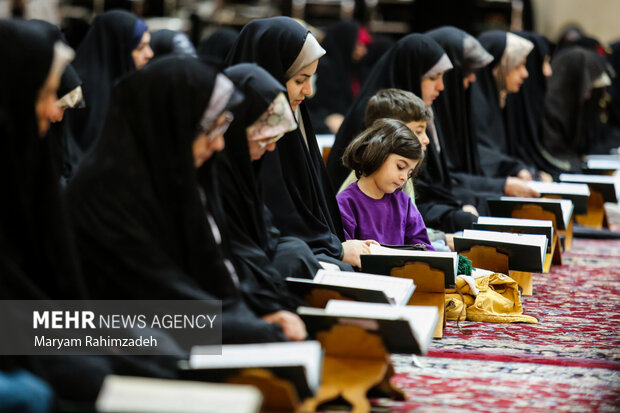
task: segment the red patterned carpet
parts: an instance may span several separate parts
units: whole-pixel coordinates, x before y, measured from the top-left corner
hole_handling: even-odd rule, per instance
[[[620,411],[620,240],[585,240],[575,239],[572,251],[564,253],[562,266],[554,266],[550,274],[536,274],[534,280],[534,296],[523,298],[524,312],[537,318],[540,324],[501,324],[470,322],[459,322],[461,330],[457,329],[456,322],[449,322],[443,339],[435,340],[427,357],[418,358],[420,368],[411,362],[411,357],[393,356],[397,373],[393,382],[407,393],[407,402],[377,401],[377,411],[405,412],[413,411],[426,412],[542,412],[555,411],[578,412],[609,412]],[[467,329],[472,335],[463,334]]]

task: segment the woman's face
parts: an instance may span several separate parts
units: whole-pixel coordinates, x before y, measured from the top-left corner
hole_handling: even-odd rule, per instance
[[[291,79],[286,82],[286,86],[290,104],[294,112],[307,96],[311,96],[313,92],[311,78],[317,70],[318,64],[318,59],[317,59],[294,75]]]
[[[268,137],[258,140],[252,140],[248,139],[248,143],[250,155],[251,160],[254,161],[259,159],[263,156],[266,151],[271,151],[275,150],[276,146],[276,140],[281,136],[275,136],[273,137]]]
[[[426,105],[430,106],[437,97],[439,96],[440,92],[444,90],[443,76],[444,72],[443,72],[431,77],[423,79],[421,83],[422,99]]]
[[[551,77],[553,72],[552,69],[550,62],[550,56],[548,55],[546,55],[543,62],[542,68],[542,72],[545,77]]]
[[[192,152],[193,154],[195,167],[198,168],[203,165],[206,161],[212,157],[215,152],[224,150],[225,145],[224,134],[232,120],[229,113],[227,112],[221,114],[208,131],[200,133],[194,141],[192,145]]]
[[[463,85],[465,90],[467,90],[471,84],[475,82],[476,81],[476,77],[475,73],[470,73],[470,74],[464,77],[463,80]]]
[[[517,93],[519,90],[523,82],[529,75],[527,70],[525,66],[525,58],[517,67],[516,67],[509,72],[506,76],[506,91],[509,93]]]
[[[57,74],[50,74],[40,90],[35,105],[35,109],[38,125],[38,132],[40,137],[44,137],[48,130],[50,125],[50,121],[58,118],[62,119],[62,111],[57,105],[57,92],[60,81],[60,76]]]
[[[150,46],[150,42],[151,38],[150,34],[147,30],[143,35],[139,44],[132,52],[132,56],[136,69],[140,69],[145,66],[148,62],[154,55],[153,51]]]

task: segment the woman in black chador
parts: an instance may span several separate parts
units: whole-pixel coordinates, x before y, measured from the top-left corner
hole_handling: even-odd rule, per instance
[[[494,59],[474,37],[459,29],[447,26],[427,32],[426,35],[434,39],[446,52],[454,67],[444,74],[445,89],[433,103],[436,122],[442,133],[440,138],[441,150],[444,154],[456,192],[467,200],[473,192],[475,198],[468,201],[475,203],[480,213],[486,214],[486,197],[497,196],[504,194],[512,196],[531,196],[536,195],[523,180],[513,177],[495,178],[484,176],[480,162],[476,140],[472,130],[470,115],[470,87],[476,80],[476,73],[490,63]]]
[[[60,111],[56,103],[56,92],[64,69],[73,56],[73,51],[61,42],[56,33],[48,28],[18,20],[0,20],[0,47],[5,64],[0,65],[0,177],[4,199],[0,206],[0,300],[73,300],[85,298],[85,287],[80,272],[73,240],[61,196],[58,170],[55,166],[52,145],[47,136],[50,118],[59,117]],[[30,370],[47,381],[54,390],[57,398],[77,400],[94,400],[105,375],[113,372],[104,359],[61,356],[46,357],[40,356],[0,356],[0,370],[12,374],[23,368]],[[31,386],[28,396],[28,403],[41,400],[40,387]],[[11,400],[2,395],[3,401],[10,405]],[[27,325],[33,324],[30,319],[23,322]]]
[[[153,55],[149,44],[150,38],[146,24],[131,13],[120,10],[114,10],[98,15],[94,20],[92,26],[77,50],[74,66],[83,83],[83,90],[86,107],[82,110],[70,114],[69,120],[73,135],[83,151],[89,150],[99,136],[104,120],[110,97],[112,86],[124,75],[144,66]]]
[[[492,177],[501,177],[514,176],[527,180],[533,179],[536,172],[536,168],[518,159],[516,153],[516,147],[519,143],[511,140],[507,133],[504,118],[506,95],[518,92],[524,80],[528,75],[525,65],[526,59],[534,46],[530,41],[513,33],[500,31],[489,31],[481,34],[478,39],[482,45],[495,59],[491,64],[479,71],[477,80],[471,87],[471,122],[474,134],[477,141],[482,171],[485,176]]]
[[[263,165],[264,151],[274,151],[278,138],[298,127],[286,96],[286,89],[263,69],[256,65],[244,63],[230,67],[225,72],[245,96],[244,101],[232,111],[234,119],[225,135],[226,147],[218,161],[218,175],[223,204],[231,236],[231,249],[240,273],[241,285],[249,305],[259,313],[273,312],[284,307],[293,310],[303,303],[288,292],[285,282],[287,276],[313,278],[320,266],[308,246],[302,241],[293,237],[283,237],[273,225],[271,214],[264,204],[261,185],[257,176]]]
[[[233,266],[227,258],[226,231],[224,227],[212,155],[224,147],[223,133],[231,120],[229,111],[240,98],[231,81],[225,76],[194,58],[170,56],[162,58],[121,81],[114,89],[101,138],[68,187],[68,198],[75,224],[84,271],[88,276],[89,290],[98,299],[162,299],[169,300],[198,299],[202,300],[219,299],[223,301],[223,342],[228,343],[277,341],[286,339],[279,325],[260,320],[246,305],[239,293],[239,280]],[[278,319],[290,338],[301,338],[306,335],[301,321],[290,315],[294,321]],[[200,168],[200,186],[196,168]]]
[[[552,163],[557,162],[552,155],[545,150],[541,142],[542,119],[544,112],[544,104],[547,87],[547,79],[553,74],[550,63],[551,49],[551,42],[544,36],[530,32],[517,32],[516,34],[532,42],[534,46],[533,51],[527,56],[526,65],[528,75],[519,91],[508,95],[506,99],[505,117],[508,140],[515,143],[515,157],[539,170],[556,176],[563,172]]]
[[[57,105],[59,110],[55,115],[49,119],[52,123],[48,135],[48,139],[50,140],[55,158],[55,162],[60,171],[61,181],[64,185],[73,175],[81,158],[82,152],[79,146],[72,135],[69,124],[64,115],[67,110],[76,109],[80,109],[84,107],[82,82],[72,64],[68,64],[63,73],[60,82],[57,93],[58,97]],[[67,43],[66,39],[58,27],[48,22],[40,20],[30,20],[29,23],[37,25],[54,34],[55,38]]]
[[[555,55],[552,61],[553,76],[549,80],[545,103],[542,134],[542,145],[557,160],[554,165],[561,170],[577,172],[581,170],[582,165],[581,156],[590,153],[592,147],[603,140],[604,132],[604,125],[601,121],[601,115],[604,109],[599,105],[606,89],[611,83],[605,58],[593,51],[577,47],[570,47],[562,50]]]
[[[286,17],[253,20],[243,28],[227,59],[229,65],[246,62],[255,63],[262,67],[287,89],[287,96],[300,128],[286,134],[278,143],[275,150],[265,155],[259,177],[264,189],[265,203],[273,215],[274,224],[284,235],[297,237],[306,242],[320,261],[328,261],[350,270],[349,264],[360,266],[360,253],[369,252],[368,247],[369,242],[354,240],[344,242],[340,213],[333,190],[329,182],[306,107],[305,98],[312,94],[311,78],[318,65],[318,60],[325,52],[311,33],[294,20]]]

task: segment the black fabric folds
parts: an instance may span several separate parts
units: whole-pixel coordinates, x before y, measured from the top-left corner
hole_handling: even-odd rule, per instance
[[[237,86],[245,96],[244,102],[232,111],[235,117],[226,134],[226,147],[219,159],[218,174],[224,209],[226,213],[231,236],[231,249],[240,273],[241,287],[247,302],[257,313],[268,313],[284,308],[294,311],[303,302],[289,293],[284,280],[285,276],[300,276],[299,272],[282,274],[273,262],[282,240],[279,232],[271,223],[271,214],[265,206],[260,183],[257,174],[262,164],[262,159],[252,162],[250,158],[246,129],[264,113],[279,93],[286,93],[286,89],[263,69],[256,65],[247,63],[232,66],[224,72]],[[319,267],[310,249],[301,240],[297,240],[298,247],[294,254],[284,258],[295,268],[294,262],[315,262],[311,271],[305,270],[305,277],[312,277]]]
[[[313,125],[318,133],[331,133],[325,122],[326,117],[335,113],[345,115],[353,102],[353,92],[351,86],[353,72],[356,68],[352,56],[356,44],[359,27],[358,23],[346,21],[336,23],[329,27],[321,45],[326,51],[326,55],[320,59],[316,76],[316,95],[308,100],[308,108]]]
[[[594,83],[607,69],[605,59],[595,52],[579,47],[570,47],[562,50],[555,55],[552,61],[553,76],[548,80],[548,88],[545,100],[545,108],[543,121],[542,140],[543,146],[555,157],[562,161],[557,167],[564,171],[579,171],[581,167],[581,156],[588,153],[591,145],[602,140],[604,129],[600,119],[601,109],[598,102],[602,96],[603,88],[594,88]]]
[[[169,56],[161,58],[120,82],[114,89],[101,138],[68,187],[68,198],[75,224],[84,271],[88,276],[89,290],[99,299],[221,299],[223,307],[223,339],[225,343],[284,340],[280,327],[261,321],[246,307],[238,292],[236,273],[227,259],[226,232],[219,200],[213,158],[199,169],[202,197],[191,148],[214,85],[217,71],[190,57]],[[215,221],[222,231],[214,229]]]
[[[118,10],[114,10],[97,15],[89,31],[77,50],[75,60],[73,64],[79,76],[83,82],[83,91],[86,107],[82,110],[69,114],[69,120],[73,135],[83,151],[87,151],[97,139],[101,131],[110,98],[111,88],[119,78],[135,69],[131,53],[136,45],[132,44],[134,29],[138,18],[129,12]]]
[[[484,177],[478,154],[477,142],[470,123],[470,89],[465,89],[463,79],[467,74],[475,72],[484,64],[486,55],[479,42],[477,50],[474,46],[477,42],[472,36],[461,30],[450,26],[446,26],[427,32],[426,35],[432,38],[443,48],[453,64],[453,69],[445,73],[443,78],[445,89],[436,99],[433,104],[436,122],[442,132],[440,138],[442,148],[453,182],[457,187],[492,193],[502,194],[506,179],[499,179]],[[471,48],[467,53],[464,48],[466,39],[470,40]]]
[[[477,141],[481,166],[484,174],[489,177],[500,177],[515,176],[522,170],[528,168],[525,164],[513,156],[514,150],[507,136],[503,113],[499,100],[499,93],[493,73],[493,69],[499,65],[506,47],[506,32],[494,30],[482,33],[478,38],[483,47],[494,57],[494,61],[489,65],[479,71],[477,76],[477,80],[471,87],[471,121],[474,135]]]
[[[155,58],[174,53],[190,55],[191,56],[196,56],[196,51],[186,34],[178,31],[166,29],[162,29],[151,33],[151,40],[150,45],[153,51]]]
[[[307,147],[299,129],[288,133],[278,141],[276,150],[264,155],[260,176],[263,185],[266,205],[273,214],[274,224],[285,236],[294,236],[307,243],[315,254],[324,254],[330,257],[339,258],[342,251],[341,243],[344,239],[339,208],[325,168],[308,114],[305,101],[299,105],[307,138]],[[295,60],[302,49],[306,36],[310,32],[288,16],[254,20],[246,25],[241,32],[227,59],[228,65],[246,62],[255,63],[262,67],[284,86],[286,82],[285,73]]]
[[[201,60],[218,65],[223,65],[227,56],[236,40],[239,35],[238,31],[234,29],[225,27],[217,30],[208,37],[208,38],[201,41],[197,48],[197,54]]]

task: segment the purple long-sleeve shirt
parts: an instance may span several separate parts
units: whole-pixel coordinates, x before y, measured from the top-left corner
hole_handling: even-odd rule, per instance
[[[361,240],[372,239],[384,244],[397,245],[403,245],[422,244],[426,246],[427,250],[434,251],[428,236],[426,227],[420,214],[413,204],[408,195],[400,191],[396,191],[391,194],[386,194],[380,199],[375,199],[368,196],[361,191],[355,181],[343,191],[337,195],[337,199],[341,213],[343,226],[346,239],[357,239]]]

